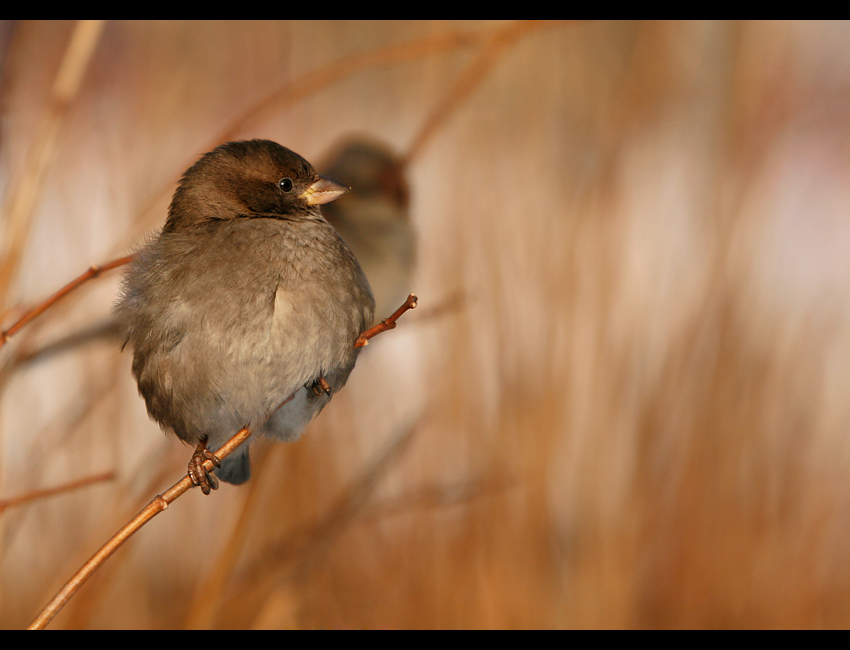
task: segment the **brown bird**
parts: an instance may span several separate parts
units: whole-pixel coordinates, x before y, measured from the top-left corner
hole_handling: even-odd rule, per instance
[[[254,140],[226,143],[203,156],[185,172],[173,198],[164,229],[140,250],[126,272],[122,295],[114,311],[126,341],[134,350],[132,369],[150,416],[185,442],[200,445],[190,465],[190,474],[205,494],[217,487],[217,479],[203,470],[204,444],[213,452],[245,425],[259,436],[288,441],[296,439],[346,381],[357,359],[356,339],[373,321],[374,301],[367,279],[348,246],[322,216],[319,206],[340,197],[349,188],[318,174],[303,157],[271,141]],[[251,476],[246,445],[225,459],[215,473],[226,482],[239,484]]]
[[[347,138],[337,146],[327,162],[320,167],[322,173],[351,187],[351,191],[323,209],[325,217],[337,230],[355,254],[369,281],[376,300],[376,313],[381,316],[391,313],[409,293],[415,264],[415,236],[409,216],[410,190],[406,179],[404,161],[387,146],[370,138],[357,136]]]

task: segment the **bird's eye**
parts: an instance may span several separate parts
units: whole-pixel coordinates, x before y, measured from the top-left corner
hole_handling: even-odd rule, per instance
[[[288,178],[283,178],[285,179],[280,180],[278,184],[281,189],[285,192],[291,191],[293,184],[292,180]]]

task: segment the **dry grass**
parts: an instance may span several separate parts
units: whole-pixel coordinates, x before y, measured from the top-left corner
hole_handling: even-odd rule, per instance
[[[298,627],[315,628],[478,627],[845,627],[850,625],[850,277],[850,26],[838,23],[583,23],[534,26],[498,40],[492,23],[106,23],[78,91],[65,109],[23,236],[11,237],[1,217],[2,249],[15,242],[2,327],[7,327],[23,304],[48,295],[87,267],[123,254],[161,223],[177,175],[220,136],[272,138],[315,160],[350,132],[368,133],[407,153],[419,242],[418,311],[366,350],[348,385],[297,444],[257,446],[258,475],[246,487],[186,495],[120,551],[52,624],[58,628]],[[189,451],[148,421],[129,372],[129,356],[107,340],[16,369],[14,357],[97,320],[108,312],[117,287],[115,274],[81,291],[18,335],[0,355],[0,499],[114,470],[115,481],[6,510],[0,520],[0,627],[23,628],[80,564],[143,504],[184,472]],[[35,22],[1,26],[0,199],[6,202],[24,178],[74,23]],[[465,299],[429,319],[426,310],[461,292]]]

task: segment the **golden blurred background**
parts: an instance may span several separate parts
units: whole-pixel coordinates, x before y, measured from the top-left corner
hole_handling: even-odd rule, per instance
[[[193,160],[226,139],[272,138],[317,163],[352,133],[381,141],[405,160],[417,262],[411,285],[421,304],[365,350],[347,386],[295,444],[255,444],[255,476],[246,486],[186,494],[121,548],[53,621],[53,628],[814,628],[850,625],[850,24],[825,22],[105,22],[0,22],[0,328],[95,263],[125,255],[162,224],[175,182]],[[82,287],[19,333],[0,353],[0,628],[24,628],[81,564],[149,500],[179,479],[192,451],[148,420],[119,341],[106,335],[46,354],[55,342],[104,322],[118,291],[119,270]],[[115,478],[60,495],[16,504],[3,500],[107,472]]]

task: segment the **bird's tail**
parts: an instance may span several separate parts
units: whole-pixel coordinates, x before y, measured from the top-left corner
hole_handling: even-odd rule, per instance
[[[215,474],[220,480],[231,484],[238,485],[246,482],[250,477],[251,473],[249,455],[248,449],[238,450],[229,456],[222,461],[221,467],[215,470]]]

